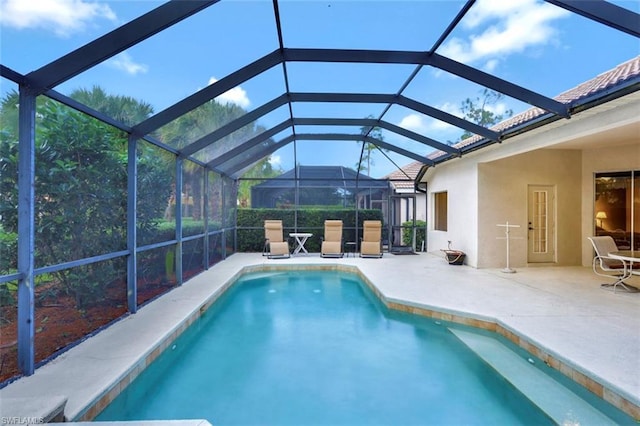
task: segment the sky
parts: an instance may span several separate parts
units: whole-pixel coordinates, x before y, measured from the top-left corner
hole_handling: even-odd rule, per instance
[[[640,54],[640,40],[544,2],[533,0],[478,0],[436,53],[493,74],[551,98]],[[64,94],[98,85],[111,94],[130,96],[153,105],[155,113],[279,48],[272,1],[222,1],[54,88]],[[381,1],[377,0],[339,1],[280,0],[279,5],[284,47],[428,51],[463,6],[464,1],[444,0]],[[0,63],[25,75],[162,4],[158,1],[44,0],[0,0]],[[300,92],[396,93],[417,67],[410,65],[296,63],[286,65],[290,91]],[[436,68],[423,66],[401,94],[460,117],[462,101],[479,97],[483,88]],[[363,146],[353,141],[300,141],[274,152],[271,163],[287,171],[296,163],[306,165],[342,165],[354,168]],[[248,112],[286,92],[282,66],[273,68],[222,95],[217,102],[237,104]],[[382,119],[443,143],[459,139],[462,130],[402,106],[392,105]],[[295,117],[378,118],[385,110],[386,104],[349,104],[293,103]],[[379,178],[414,160],[394,153],[376,152],[369,174]],[[383,139],[425,156],[434,149],[385,130]],[[531,106],[505,96],[488,108],[500,115],[509,109],[518,114]],[[257,124],[268,129],[289,118],[289,108],[284,106],[262,117]],[[359,133],[360,128],[296,126],[296,133]],[[640,14],[640,0],[611,2]],[[0,79],[1,96],[18,87],[7,79]],[[290,129],[273,137],[277,141],[291,134]]]

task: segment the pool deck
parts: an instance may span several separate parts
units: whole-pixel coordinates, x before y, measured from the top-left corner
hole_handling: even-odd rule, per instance
[[[595,276],[590,267],[534,267],[518,268],[516,273],[506,274],[497,269],[475,269],[470,267],[449,265],[442,257],[433,254],[403,255],[386,254],[380,259],[350,257],[329,259],[313,254],[271,260],[255,253],[232,256],[146,306],[64,353],[28,377],[22,378],[0,390],[0,416],[41,417],[43,408],[63,403],[65,417],[69,420],[90,420],[111,399],[171,343],[165,337],[179,335],[244,267],[275,267],[287,265],[341,265],[358,268],[386,302],[406,310],[454,321],[465,321],[470,324],[495,324],[499,332],[532,352],[636,418],[640,416],[640,293],[612,292],[599,288],[607,279]],[[629,282],[640,286],[640,278],[635,277]]]

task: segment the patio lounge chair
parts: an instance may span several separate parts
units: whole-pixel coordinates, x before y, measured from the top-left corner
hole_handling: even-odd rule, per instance
[[[342,243],[342,238],[343,224],[342,220],[325,220],[324,231],[324,235],[321,246],[321,257],[343,257],[344,253]]]
[[[613,278],[617,278],[614,283],[601,284],[601,288],[611,288],[615,291],[616,287],[620,285],[626,289],[625,285],[622,278],[628,276],[626,263],[620,260],[608,256],[608,253],[619,251],[614,239],[610,236],[595,236],[593,237],[588,237],[594,248],[596,255],[593,259],[593,270],[596,275]]]
[[[269,258],[286,258],[290,257],[289,244],[283,238],[283,226],[281,220],[264,220],[265,242],[263,251],[263,255],[265,255]]]
[[[375,257],[379,258],[383,256],[382,250],[381,233],[382,225],[380,220],[367,220],[363,222],[363,234],[360,250],[360,257]]]

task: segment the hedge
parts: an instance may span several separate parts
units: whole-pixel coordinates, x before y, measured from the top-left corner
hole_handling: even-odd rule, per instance
[[[324,231],[324,221],[328,219],[343,220],[343,241],[355,241],[355,223],[356,211],[352,209],[335,209],[312,208],[297,211],[298,226],[295,230],[295,211],[282,209],[238,209],[237,213],[238,239],[238,252],[262,252],[264,245],[264,221],[268,219],[277,220],[283,220],[284,236],[288,238],[288,234],[292,232],[308,232],[313,234],[304,247],[311,252],[319,252]],[[377,209],[358,210],[358,228],[361,228],[363,220],[383,220],[382,211]],[[293,241],[288,239],[293,250]],[[358,235],[361,236],[361,229]]]
[[[421,250],[422,245],[426,238],[425,233],[426,222],[421,220],[415,220],[416,240],[416,250]],[[403,244],[407,246],[412,246],[412,237],[411,226],[413,225],[413,221],[405,221],[402,225]]]

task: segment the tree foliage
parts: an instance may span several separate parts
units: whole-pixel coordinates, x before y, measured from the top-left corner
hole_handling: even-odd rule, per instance
[[[141,122],[147,118],[153,113],[153,109],[151,105],[128,96],[116,95],[108,95],[105,90],[98,86],[93,86],[92,90],[82,89],[78,89],[72,92],[70,97],[126,125],[132,126]]]
[[[215,101],[211,100],[159,129],[158,136],[164,143],[177,148],[183,148],[240,117],[246,114],[245,110],[234,104],[221,104]],[[263,132],[264,128],[254,123],[251,123],[218,140],[196,153],[196,157],[206,162],[238,146],[243,142]],[[250,205],[250,187],[262,181],[256,178],[272,178],[283,172],[279,169],[274,169],[267,156],[258,161],[242,175],[250,180],[241,180],[238,186],[238,202],[242,205]],[[184,186],[181,193],[193,198],[193,208],[188,214],[196,220],[200,219],[202,215],[202,208],[201,203],[202,189],[201,168],[194,163],[188,162],[184,170]],[[274,142],[270,139],[265,141],[262,145],[267,145]],[[217,193],[213,196],[222,196]]]
[[[245,114],[245,110],[234,104],[221,104],[215,101],[211,100],[162,127],[157,133],[158,138],[166,144],[179,149],[185,147]],[[195,220],[202,220],[203,169],[194,162],[185,162],[183,183],[183,187],[180,191],[188,200],[192,200],[193,206],[186,212]],[[206,162],[227,151],[234,148],[241,142],[246,140],[260,132],[260,128],[254,124],[249,124],[213,143],[196,153],[196,157]],[[216,197],[222,194],[215,194]]]
[[[269,156],[260,160],[246,172],[243,175],[238,186],[238,203],[240,208],[246,208],[251,206],[251,189],[253,186],[263,182],[268,179],[276,177],[283,173],[283,170],[279,167],[275,168],[271,162],[271,157]]]
[[[366,175],[370,176],[371,172],[371,167],[375,165],[375,161],[373,157],[374,151],[381,148],[374,144],[369,142],[364,142],[364,149],[361,161],[355,164],[355,169],[359,172],[365,172]],[[385,140],[380,127],[362,126],[360,129],[360,134],[369,136],[379,140]],[[368,115],[366,119],[373,119],[373,115]]]
[[[197,108],[183,115],[162,127],[156,132],[156,136],[165,143],[178,149],[183,148],[202,137],[218,129],[245,114],[247,112],[235,104],[221,104],[212,100],[201,105]],[[202,154],[222,146],[227,147],[233,142],[233,136],[243,132],[243,130],[252,132],[245,127],[213,144],[205,150]]]
[[[40,98],[36,105],[35,172],[35,247],[36,267],[58,264],[126,249],[127,199],[127,135],[119,130],[50,99]],[[2,228],[8,232],[17,232],[17,187],[18,153],[17,120],[12,123],[3,120],[13,115],[17,94],[13,91],[2,100],[2,139],[0,158],[2,177],[0,181]],[[94,303],[104,296],[104,286],[123,275],[124,259],[95,263],[55,273],[64,292],[74,297],[79,308]],[[164,201],[160,196],[139,204],[138,229],[151,229],[163,211]],[[138,159],[140,169],[145,170],[157,167],[140,149]],[[138,181],[138,186],[158,185],[161,174],[155,173],[155,179]],[[103,104],[113,106],[122,100],[116,97]]]
[[[127,189],[128,135],[124,132],[42,95],[36,102],[35,175],[35,251],[36,267],[60,264],[127,249]],[[17,270],[16,250],[18,223],[18,94],[14,90],[0,101],[0,246],[2,274]],[[165,212],[175,179],[175,155],[140,141],[137,150],[137,188],[138,192],[136,224],[139,242],[153,240]],[[99,302],[105,295],[105,286],[125,276],[125,258],[121,257],[55,272],[56,289],[74,297],[79,308]],[[235,105],[221,105],[212,101],[161,128],[157,135],[167,144],[180,148],[221,127],[246,112]],[[127,125],[133,125],[147,119],[153,112],[149,104],[124,96],[109,95],[97,85],[90,90],[78,89],[70,97]],[[193,162],[185,161],[184,180],[193,199],[192,218],[201,219],[204,169]],[[264,130],[251,123],[196,154],[203,162]],[[265,158],[255,166],[255,173],[268,178],[277,173]],[[211,204],[220,205],[221,193],[211,193]],[[222,185],[213,184],[214,191],[221,192]]]
[[[463,113],[463,118],[474,123],[485,127],[489,127],[498,123],[504,119],[512,116],[513,112],[511,109],[507,109],[502,115],[497,113],[490,107],[497,105],[504,96],[503,94],[484,88],[479,96],[474,99],[468,98],[461,103],[460,111]],[[474,134],[466,130],[459,139],[464,140]]]

